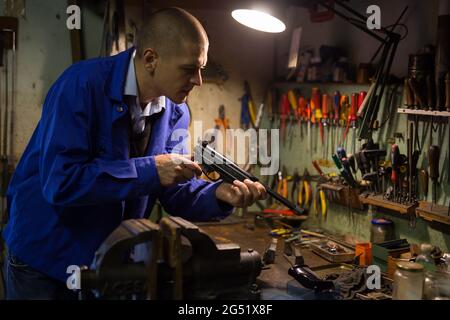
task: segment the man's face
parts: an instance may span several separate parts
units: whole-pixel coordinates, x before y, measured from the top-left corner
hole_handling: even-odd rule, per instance
[[[194,43],[186,41],[179,52],[175,53],[168,57],[160,57],[155,72],[154,82],[158,88],[162,95],[166,96],[177,104],[185,102],[190,92],[194,87],[202,85],[202,77],[201,72],[207,62],[208,43]]]

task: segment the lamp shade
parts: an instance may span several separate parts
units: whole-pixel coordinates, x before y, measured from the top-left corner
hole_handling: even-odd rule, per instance
[[[274,6],[267,3],[267,2],[262,1],[260,2],[251,2],[243,5],[238,8],[234,9],[231,14],[234,19],[240,23],[246,26],[260,31],[272,33],[279,33],[284,31],[286,27],[282,20],[282,16],[279,11],[279,9]]]

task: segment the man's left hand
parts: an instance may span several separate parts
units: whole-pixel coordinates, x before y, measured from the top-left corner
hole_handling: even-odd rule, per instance
[[[263,200],[267,198],[267,193],[265,189],[262,184],[258,182],[254,182],[248,179],[243,182],[236,180],[232,183],[234,184],[224,183],[220,184],[216,191],[216,197],[220,200],[229,204],[235,207],[246,207],[251,205],[258,200]]]

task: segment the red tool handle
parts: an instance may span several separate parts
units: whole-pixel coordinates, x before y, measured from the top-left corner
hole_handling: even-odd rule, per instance
[[[328,117],[328,113],[329,95],[325,93],[325,94],[322,95],[322,116],[323,122],[327,122]]]
[[[356,121],[356,116],[358,105],[358,94],[354,93],[353,93],[351,97],[351,106],[349,114],[349,122],[353,122]]]
[[[367,95],[367,92],[365,91],[361,91],[358,96],[357,105],[358,115],[360,111],[360,108]]]
[[[300,96],[298,100],[299,112],[300,117],[304,120],[308,118],[309,118],[307,114],[307,101],[304,97]]]
[[[314,87],[313,89],[312,87],[311,101],[313,104],[314,108],[321,108],[321,102],[320,89],[316,87]]]
[[[398,171],[400,164],[400,155],[399,148],[397,144],[393,144],[391,150],[391,159],[392,167],[391,180],[393,184],[397,184],[398,180]]]
[[[311,104],[309,103],[307,103],[306,108],[306,117],[307,121],[311,121],[311,112],[312,114],[311,108]]]

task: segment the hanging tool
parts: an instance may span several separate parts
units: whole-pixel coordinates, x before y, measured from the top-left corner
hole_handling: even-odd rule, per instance
[[[241,116],[240,121],[241,127],[245,130],[249,129],[250,128],[250,124],[251,122],[248,108],[248,104],[249,98],[247,94],[245,92],[244,95],[240,98],[241,104]]]
[[[329,127],[330,129],[329,122],[329,118],[330,102],[329,95],[325,93],[325,94],[322,95],[322,122],[323,126],[322,130],[327,132],[326,136],[325,137],[323,132],[322,137],[322,148],[323,152],[322,159],[326,160],[328,152],[328,141],[330,138]],[[323,143],[323,139],[325,139],[325,148],[323,144]]]
[[[317,184],[315,193],[313,207],[316,215],[317,217],[320,213],[322,219],[326,221],[327,210],[327,206],[325,194],[323,190],[319,184]]]
[[[323,149],[324,139],[323,132],[322,113],[322,109],[321,98],[320,89],[316,87],[314,87],[313,89],[312,87],[311,100],[311,105],[314,106],[314,122],[318,124],[320,135],[320,139],[322,147]],[[316,149],[317,143],[314,148],[315,151]]]
[[[320,89],[317,87],[313,87],[312,90],[310,103],[311,107],[311,121],[313,125],[313,129],[316,122],[318,126],[317,127],[322,128],[321,120],[322,116],[320,99],[321,101]],[[317,140],[318,139],[314,139],[314,151],[316,151]]]
[[[397,191],[398,193],[397,187],[399,180],[400,155],[399,148],[397,144],[393,144],[391,148],[391,166],[392,164],[391,180],[393,187],[393,200],[395,203],[397,196]]]
[[[439,174],[439,163],[440,151],[440,147],[436,145],[431,145],[429,148],[428,154],[429,168],[429,174],[431,179],[433,183],[433,203],[436,204],[437,198],[437,190]]]
[[[312,199],[312,193],[311,178],[307,170],[305,168],[305,171],[301,185],[301,187],[299,193],[298,204],[302,207],[306,209],[310,207]]]
[[[360,94],[361,98],[359,96],[359,99],[361,99],[361,103],[358,101],[357,117],[359,118],[363,118],[364,116],[365,111],[368,104],[368,99],[366,99],[366,97],[371,95],[375,86],[375,83],[372,83],[367,93],[365,91],[361,91]]]
[[[287,197],[287,191],[288,193],[287,184],[287,180],[285,177],[284,172],[280,171],[279,170],[278,174],[277,193],[285,198]]]
[[[428,184],[429,180],[428,171],[421,169],[419,174],[419,178],[421,189],[421,193],[423,197],[424,200],[426,201],[428,194]]]
[[[312,131],[311,133],[312,127],[312,114],[311,105],[310,101],[307,105],[306,111],[307,117],[307,126],[308,124],[307,131],[307,136],[309,147],[310,156],[312,157],[313,156],[312,143]]]
[[[280,102],[280,115],[281,123],[280,132],[283,145],[285,144],[286,136],[286,121],[290,114],[290,108],[288,99],[287,94],[282,94]]]
[[[291,90],[288,90],[287,95],[290,107],[291,107],[290,112],[299,123],[299,119],[298,106],[297,99],[293,90],[289,89]],[[290,145],[291,145],[293,138],[293,131],[291,130],[295,130],[295,126],[293,124],[293,120],[290,116],[290,121],[289,125],[288,134],[290,141]]]
[[[340,100],[340,125],[343,130],[342,135],[340,135],[341,139],[340,145],[339,143],[338,146],[343,146],[346,141],[344,137],[346,134],[346,130],[349,114],[349,108],[350,110],[349,103],[349,96],[344,94],[345,95],[341,95]]]
[[[348,120],[352,127],[352,142],[351,146],[352,154],[354,154],[356,150],[356,123],[357,119],[356,114],[358,107],[358,95],[355,93],[352,94],[351,106]],[[364,100],[361,100],[361,104],[362,102]]]
[[[219,109],[219,117],[215,119],[215,129],[221,131],[223,127],[223,130],[225,134],[225,139],[223,142],[225,146],[225,152],[228,156],[232,154],[231,152],[232,150],[233,137],[230,130],[229,120],[225,115],[225,106],[220,104]],[[220,150],[222,150],[223,146],[220,146]]]
[[[246,80],[244,83],[244,91],[248,98],[248,109],[250,117],[250,121],[251,121],[253,127],[256,127],[256,114],[257,114],[255,106],[253,100],[251,92],[249,83]]]
[[[332,143],[331,150],[335,150],[337,141],[336,137],[338,136],[338,131],[340,112],[340,93],[339,91],[335,91],[333,95],[333,124]]]
[[[299,121],[298,123],[300,132],[300,136],[303,140],[303,122],[308,121],[307,108],[307,101],[304,97],[300,96],[299,95],[298,104],[299,112],[298,110],[299,116]]]
[[[344,168],[337,154],[333,154],[332,157],[333,160],[340,173],[341,177],[352,187],[356,188],[357,186],[357,184],[352,175],[347,172]]]

